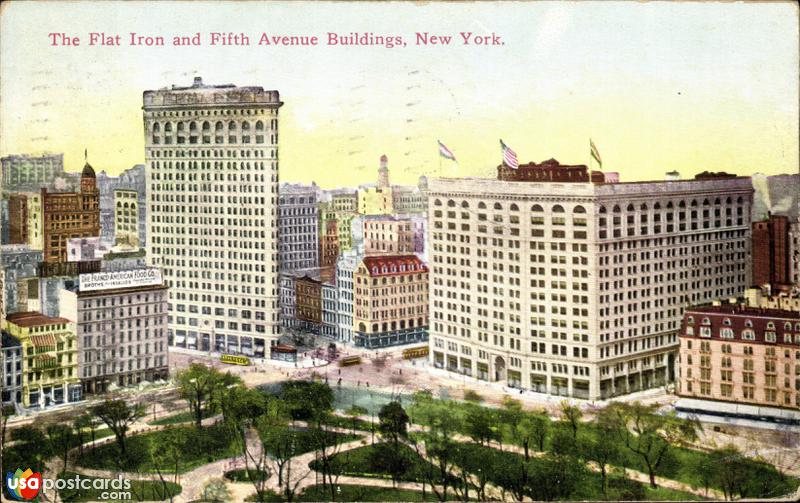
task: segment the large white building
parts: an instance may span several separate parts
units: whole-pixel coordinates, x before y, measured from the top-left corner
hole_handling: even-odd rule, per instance
[[[171,345],[194,348],[210,346],[218,351],[264,356],[279,337],[278,306],[278,111],[282,104],[277,91],[257,87],[209,86],[196,77],[193,86],[143,92],[148,218],[147,258],[150,264],[162,268],[169,291],[169,331]]]
[[[562,167],[554,160],[538,165],[520,166],[522,178],[542,181],[508,181],[489,179],[435,179],[430,182],[429,208],[430,278],[430,358],[433,365],[482,379],[556,395],[598,399],[662,385],[674,379],[674,362],[678,349],[677,333],[684,307],[739,294],[749,285],[750,211],[753,190],[749,178],[716,177],[679,181],[604,183],[602,174],[588,176],[585,167]]]
[[[354,343],[353,326],[354,298],[354,273],[363,258],[363,253],[356,250],[351,250],[341,254],[337,260],[335,277],[337,293],[336,297],[337,301],[337,320],[338,326],[337,339],[344,343]]]

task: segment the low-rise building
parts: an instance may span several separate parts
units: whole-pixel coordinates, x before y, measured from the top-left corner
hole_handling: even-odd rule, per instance
[[[795,409],[800,408],[800,312],[751,307],[741,304],[722,304],[687,308],[684,314],[679,338],[680,346],[678,393],[681,397],[759,406]]]
[[[20,342],[22,353],[22,405],[26,408],[39,409],[64,403],[80,401],[82,397],[81,387],[78,377],[78,350],[74,323],[64,318],[47,316],[37,312],[20,312],[7,315],[2,327]]]
[[[370,216],[364,217],[364,251],[366,255],[386,255],[409,254],[414,253],[415,238],[415,231],[411,220],[398,218],[390,215],[384,216]]]
[[[0,273],[3,277],[3,304],[5,313],[11,313],[21,311],[39,310],[39,289],[38,266],[42,259],[42,250],[32,250],[28,245],[1,245],[0,250],[0,263],[2,267]]]
[[[2,383],[2,405],[15,404],[22,404],[22,347],[20,341],[5,330],[2,330],[2,343],[0,346],[0,383]]]
[[[786,286],[782,288],[774,288],[769,285],[759,287],[751,287],[745,291],[745,297],[748,307],[773,309],[800,312],[800,289],[791,288]]]
[[[333,338],[337,338],[338,334],[337,310],[338,306],[338,291],[335,283],[322,283],[321,287],[322,315],[321,334],[327,337]]]
[[[354,341],[357,346],[372,348],[384,347],[408,343],[414,343],[428,340],[428,268],[420,259],[413,255],[395,255],[391,256],[368,256],[362,259],[354,274],[354,306],[353,319]]]
[[[168,378],[167,286],[162,281],[160,272],[156,269],[140,269],[127,271],[81,275],[79,285],[61,291],[60,307],[62,315],[76,324],[80,351],[79,375],[85,393],[103,393],[113,384],[120,386],[134,385],[146,381],[153,381]]]
[[[296,308],[296,298],[295,275],[291,273],[281,273],[279,280],[279,292],[280,322],[282,327],[287,328],[298,326]]]
[[[319,333],[321,328],[322,320],[321,287],[322,283],[320,280],[307,275],[295,278],[296,300],[296,307],[297,319],[301,328],[314,333]]]

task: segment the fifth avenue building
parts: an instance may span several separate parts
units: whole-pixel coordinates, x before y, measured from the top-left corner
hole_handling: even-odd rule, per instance
[[[162,268],[169,291],[169,336],[171,345],[185,348],[252,355],[263,357],[279,336],[278,313],[278,249],[277,234],[278,186],[278,112],[281,105],[278,92],[257,87],[209,86],[196,77],[193,86],[143,92],[148,217],[147,257],[150,265]]]
[[[685,307],[740,294],[749,285],[750,211],[753,189],[749,178],[705,174],[693,180],[613,183],[600,172],[588,173],[586,166],[563,166],[553,160],[521,166],[515,171],[501,165],[497,179],[435,179],[430,181],[429,210],[431,256],[430,329],[430,357],[435,366],[487,380],[556,395],[598,399],[658,386],[674,380],[674,364],[678,349],[677,335]]]

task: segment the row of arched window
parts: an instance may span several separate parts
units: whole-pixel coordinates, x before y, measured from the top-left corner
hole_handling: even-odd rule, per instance
[[[242,131],[249,131],[251,128],[251,123],[248,121],[228,121],[226,129],[224,121],[216,121],[213,128],[214,131],[237,131],[240,127]],[[212,131],[211,123],[204,120],[198,128],[198,121],[191,121],[189,122],[177,122],[174,131],[179,132],[187,131],[187,123],[188,125],[188,131]],[[256,131],[265,131],[265,121],[257,120],[252,127]],[[162,133],[162,127],[160,122],[153,122],[152,129],[152,133]],[[173,122],[165,122],[163,128],[163,132],[168,133],[173,132]]]
[[[661,202],[656,202],[652,204],[652,209],[656,211],[664,209],[682,208],[703,206],[708,207],[712,205],[711,200],[707,198],[700,202],[694,199],[689,202],[681,200],[676,203],[669,201],[665,203],[663,207]],[[651,207],[646,203],[642,203],[637,207],[632,203],[627,205],[625,211],[629,212],[640,211],[649,211]],[[470,208],[469,202],[463,200],[460,204],[451,199],[447,201],[446,205],[451,208],[460,207],[466,209]],[[554,213],[565,213],[566,211],[562,205],[556,204],[551,207],[550,211]],[[533,204],[530,209],[531,212],[545,212],[544,208],[539,204]],[[580,205],[575,205],[572,210],[573,213],[586,213],[586,209]],[[509,211],[520,211],[519,206],[515,203],[511,203],[507,206]],[[619,205],[615,205],[609,210],[613,213],[622,213],[622,207]],[[723,204],[723,199],[718,197],[713,200],[713,206],[719,206]],[[492,205],[494,210],[504,210],[502,203],[496,202]],[[609,212],[605,205],[600,205],[598,211],[601,215]],[[477,209],[488,209],[487,204],[482,201],[477,204]],[[439,198],[434,201],[434,206],[442,206],[445,204]],[[733,198],[727,197],[724,202],[727,205],[733,205]],[[742,197],[738,197],[735,204],[742,205],[744,201]]]
[[[776,323],[770,320],[766,325],[766,330],[776,330]],[[711,325],[711,320],[707,317],[702,317],[700,324],[706,326]],[[788,321],[783,323],[783,329],[789,332],[792,328],[792,323]],[[753,321],[749,319],[745,319],[744,326],[748,328],[753,328]],[[726,317],[721,323],[725,326],[731,326],[732,322],[731,319]],[[694,316],[687,316],[687,324],[693,325],[695,322]],[[800,322],[796,322],[794,328],[795,332],[800,332]]]

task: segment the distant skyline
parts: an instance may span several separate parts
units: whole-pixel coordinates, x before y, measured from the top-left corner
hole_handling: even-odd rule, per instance
[[[686,177],[705,170],[750,174],[798,173],[798,11],[794,3],[574,2],[397,4],[267,3],[18,2],[3,4],[0,30],[0,155],[64,151],[66,170],[79,171],[86,147],[94,169],[114,175],[143,161],[142,91],[190,83],[198,75],[208,84],[254,85],[279,90],[285,105],[281,111],[281,182],[315,182],[325,188],[374,182],[380,154],[388,154],[392,183],[416,183],[418,176],[487,176],[501,160],[499,138],[515,150],[521,163],[555,158],[566,164],[589,164],[589,137],[598,146],[606,171],[619,171],[622,180],[662,179],[667,171],[677,170]],[[315,35],[361,33],[404,37],[408,47],[267,47],[255,45],[262,31],[272,35]],[[205,43],[211,31],[249,34],[250,47],[172,47],[171,36],[201,33]],[[88,47],[89,32],[118,33],[125,44],[130,32],[165,36],[165,47]],[[505,46],[462,46],[458,33],[499,34]],[[415,46],[415,32],[455,36],[451,46]],[[53,31],[81,37],[80,47],[52,47],[48,35]],[[456,155],[459,164],[438,157],[438,139]]]

